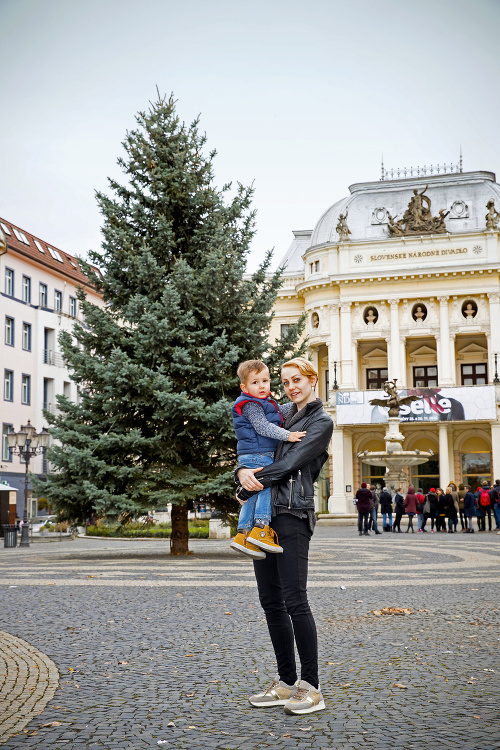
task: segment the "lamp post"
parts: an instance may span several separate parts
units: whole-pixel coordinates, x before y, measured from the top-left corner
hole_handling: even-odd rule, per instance
[[[23,524],[22,528],[20,546],[29,546],[28,511],[28,472],[30,459],[36,455],[48,446],[50,435],[44,427],[38,435],[28,419],[27,425],[21,427],[17,433],[11,429],[7,436],[8,448],[15,454],[19,455],[21,459],[25,461],[25,479],[24,502]]]
[[[494,353],[495,373],[493,381],[494,384],[496,385],[500,384],[500,380],[498,376],[497,359],[497,353]]]

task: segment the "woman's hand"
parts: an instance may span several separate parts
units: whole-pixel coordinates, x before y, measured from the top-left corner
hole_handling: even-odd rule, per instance
[[[240,483],[245,490],[257,492],[265,488],[262,485],[254,475],[265,467],[256,468],[252,469],[243,467],[237,471],[238,478]]]

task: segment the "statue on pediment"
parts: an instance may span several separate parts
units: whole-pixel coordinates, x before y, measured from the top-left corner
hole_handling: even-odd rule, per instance
[[[450,213],[445,211],[445,209],[441,209],[438,216],[433,217],[431,211],[431,199],[425,194],[428,188],[428,184],[420,193],[416,187],[413,191],[413,195],[410,200],[407,208],[401,220],[396,221],[388,213],[388,228],[390,236],[396,236],[420,234],[437,234],[446,233],[445,217]]]
[[[351,233],[347,225],[346,221],[348,214],[348,210],[346,210],[345,214],[340,213],[337,225],[336,230],[339,236],[339,241],[347,241]]]
[[[499,222],[500,218],[500,214],[496,211],[494,201],[490,200],[486,205],[488,212],[485,217],[486,219],[486,230],[493,230],[498,229]]]

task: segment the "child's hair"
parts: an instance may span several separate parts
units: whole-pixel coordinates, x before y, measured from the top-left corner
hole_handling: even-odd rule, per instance
[[[251,372],[260,373],[262,370],[267,369],[267,365],[263,362],[259,360],[249,360],[243,362],[238,366],[237,373],[241,383],[246,383],[246,382]]]
[[[302,357],[296,357],[286,362],[282,365],[282,369],[288,366],[293,366],[297,367],[302,375],[311,379],[314,378],[318,379],[318,374],[310,361]]]

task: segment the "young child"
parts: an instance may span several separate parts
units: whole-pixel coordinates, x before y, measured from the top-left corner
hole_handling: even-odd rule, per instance
[[[233,421],[237,439],[237,452],[240,466],[255,468],[271,464],[279,441],[299,442],[306,432],[290,432],[282,428],[283,416],[287,415],[293,404],[278,405],[270,396],[270,375],[267,366],[260,360],[249,360],[240,364],[237,371],[242,392],[233,405],[232,410]],[[271,488],[267,488],[252,496],[241,508],[238,524],[238,533],[230,545],[234,549],[244,553],[256,559],[266,558],[265,552],[282,553],[283,549],[279,546],[276,533],[269,526],[271,518]]]

